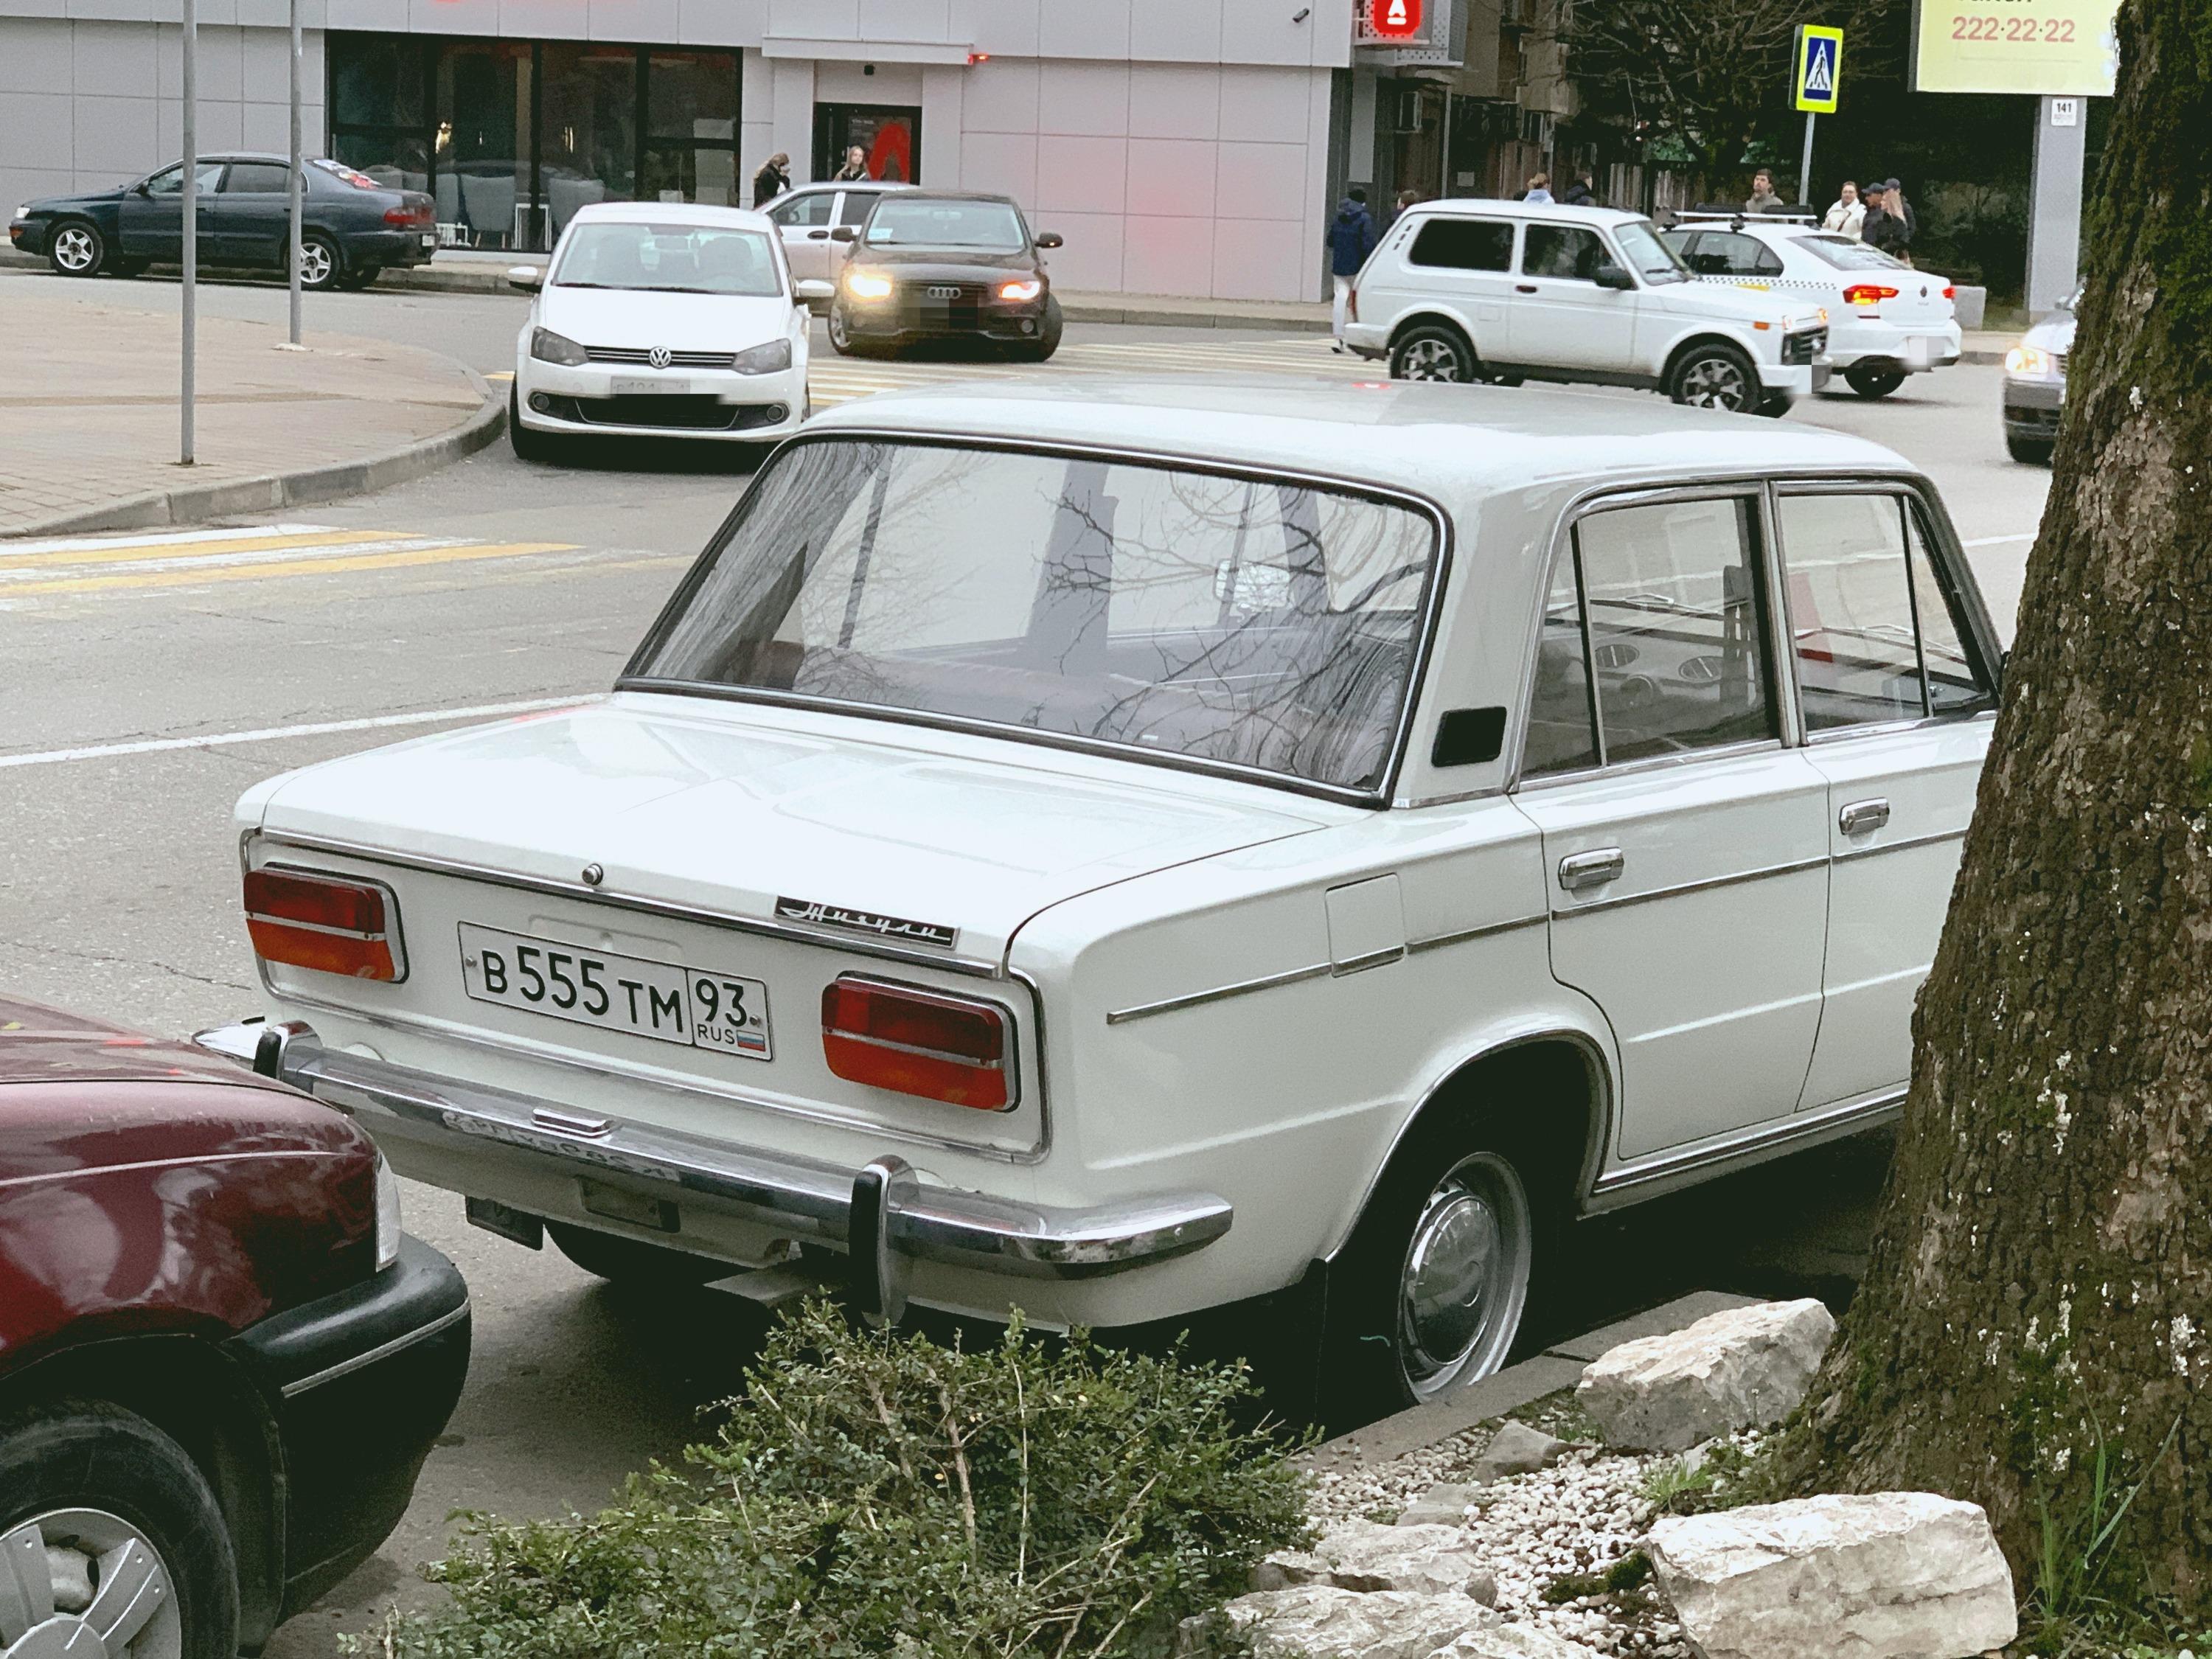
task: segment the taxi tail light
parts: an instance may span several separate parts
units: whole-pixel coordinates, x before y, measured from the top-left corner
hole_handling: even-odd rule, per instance
[[[374,884],[262,869],[245,873],[244,900],[249,933],[256,952],[263,960],[350,977],[394,982],[400,978],[396,910],[386,889]]]
[[[977,1109],[1001,1110],[1010,1103],[1011,1044],[1006,1012],[994,1004],[908,987],[847,976],[826,986],[821,1000],[824,1055],[832,1074],[848,1081]]]
[[[1942,297],[1948,301],[1956,300],[1956,289],[1955,285],[1948,284],[1942,289]]]
[[[1855,305],[1873,305],[1898,296],[1899,290],[1893,287],[1872,283],[1857,283],[1846,288],[1842,296],[1846,303]]]

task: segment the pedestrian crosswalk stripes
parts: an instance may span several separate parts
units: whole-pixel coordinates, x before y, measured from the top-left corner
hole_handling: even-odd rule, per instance
[[[906,360],[844,359],[817,352],[810,363],[810,386],[815,404],[824,407],[879,392],[908,390],[958,380],[1016,380],[1087,374],[1225,374],[1242,370],[1277,374],[1316,376],[1345,381],[1375,378],[1379,366],[1336,351],[1325,336],[1298,338],[1190,342],[1108,342],[1069,343],[1045,366],[1021,365],[998,360]]]
[[[539,541],[495,542],[430,537],[414,532],[340,529],[323,526],[289,524],[186,532],[52,539],[22,544],[0,543],[0,606],[33,597],[191,586],[212,583],[410,568],[473,561],[492,561],[575,551],[576,544]]]

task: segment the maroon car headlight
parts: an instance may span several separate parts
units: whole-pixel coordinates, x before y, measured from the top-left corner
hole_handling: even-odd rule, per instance
[[[380,1273],[398,1260],[402,1231],[402,1205],[398,1181],[380,1152],[375,1160],[375,1267]]]

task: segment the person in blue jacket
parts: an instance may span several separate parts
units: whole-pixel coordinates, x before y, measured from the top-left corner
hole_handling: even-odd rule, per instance
[[[1325,237],[1334,287],[1333,328],[1340,338],[1346,313],[1346,299],[1353,280],[1379,241],[1379,230],[1366,205],[1366,192],[1361,186],[1351,187]]]

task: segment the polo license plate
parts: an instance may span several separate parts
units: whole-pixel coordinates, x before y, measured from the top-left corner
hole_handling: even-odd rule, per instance
[[[613,396],[690,395],[694,389],[690,380],[679,379],[634,377],[616,377],[611,380],[611,392]]]
[[[595,951],[463,922],[458,927],[465,988],[469,998],[667,1044],[705,1048],[762,1060],[772,1057],[768,993],[763,982],[738,975]]]

